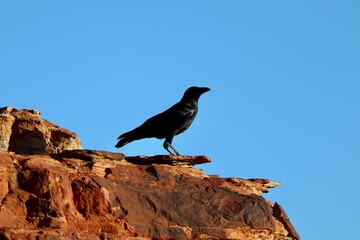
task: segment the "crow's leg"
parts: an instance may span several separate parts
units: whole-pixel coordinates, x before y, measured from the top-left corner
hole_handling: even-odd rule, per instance
[[[173,137],[174,136],[169,136],[171,137],[167,137],[164,142],[163,146],[165,149],[166,150],[172,155],[180,155],[180,153],[176,151],[176,149],[171,145]],[[169,148],[170,147],[175,153],[175,154],[170,151]]]
[[[175,155],[175,154],[171,152],[168,148],[169,148],[169,144],[168,146],[167,142],[164,142],[163,148],[164,147],[166,151],[168,151],[170,155]]]
[[[176,151],[176,149],[171,145],[168,146],[177,154],[175,155],[180,155],[180,153]]]

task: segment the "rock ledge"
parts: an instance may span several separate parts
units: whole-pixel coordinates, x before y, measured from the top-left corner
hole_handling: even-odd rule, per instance
[[[171,156],[166,155],[129,157],[123,154],[96,150],[82,150],[79,137],[73,133],[41,118],[37,110],[22,110],[6,107],[0,109],[0,239],[62,240],[79,239],[83,240],[142,239],[262,239],[266,240],[293,239],[300,239],[282,207],[277,203],[273,204],[260,195],[281,184],[264,179],[221,178],[215,175],[206,175],[201,170],[191,167],[196,164],[209,163],[211,159],[205,156]]]
[[[278,203],[273,204],[259,195],[280,184],[264,179],[221,178],[204,174],[201,170],[163,164],[135,164],[128,162],[123,154],[92,150],[76,150],[52,155],[27,155],[4,152],[0,152],[0,239],[63,239],[124,239],[131,237],[147,239],[300,239],[282,208]],[[135,161],[144,161],[141,157]]]

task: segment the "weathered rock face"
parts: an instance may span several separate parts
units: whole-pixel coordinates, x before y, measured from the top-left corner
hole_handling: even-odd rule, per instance
[[[57,153],[64,150],[81,149],[82,147],[79,139],[77,135],[50,122],[41,118],[38,110],[19,110],[9,107],[0,108],[0,151],[10,151],[21,154],[42,154]]]
[[[100,151],[78,150],[73,152],[68,151],[63,154],[45,155],[19,155],[14,153],[0,152],[0,239],[63,239],[124,239],[128,237],[136,237],[170,239],[299,239],[286,215],[278,204],[274,206],[259,194],[279,184],[262,179],[219,178],[215,176],[208,176],[200,170],[189,167],[172,166],[167,164],[134,164],[127,162],[124,155]],[[166,163],[168,155],[163,159]],[[187,157],[183,157],[183,163]]]
[[[127,157],[120,153],[90,150],[69,150],[71,141],[80,143],[75,135],[39,118],[38,114],[27,111],[19,111],[8,108],[1,110],[2,147],[8,149],[16,149],[18,153],[0,150],[0,239],[40,239],[51,240],[84,239],[88,240],[117,239],[272,239],[300,239],[283,209],[278,203],[273,204],[259,195],[280,184],[264,179],[221,178],[217,176],[209,176],[191,166],[195,164],[210,162],[210,158],[203,156],[172,156],[162,155],[150,157]],[[51,139],[54,131],[65,131],[67,137],[59,137],[55,143]],[[44,138],[44,145],[31,145],[32,141],[39,141]],[[33,154],[38,151],[52,154]],[[63,146],[58,148],[48,146]],[[25,152],[32,154],[17,154]]]

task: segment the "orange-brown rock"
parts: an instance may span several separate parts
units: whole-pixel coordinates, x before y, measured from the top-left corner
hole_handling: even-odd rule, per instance
[[[126,157],[125,159],[129,162],[137,164],[148,164],[152,163],[163,164],[167,164],[177,166],[181,165],[186,166],[193,166],[197,164],[209,163],[211,160],[209,157],[205,156],[189,156],[167,155],[156,155],[154,156],[138,156]]]
[[[79,137],[75,134],[66,129],[64,129],[40,117],[39,111],[35,110],[19,110],[9,107],[0,108],[0,151],[10,151],[22,154],[42,154],[57,153],[65,150],[82,149]]]
[[[280,184],[261,179],[221,178],[217,176],[208,176],[198,169],[152,163],[139,165],[128,162],[123,154],[89,150],[76,150],[52,155],[23,155],[0,151],[0,239],[127,239],[131,237],[147,239],[155,238],[160,239],[299,239],[291,225],[284,222],[283,213],[273,213],[273,205],[258,194]],[[145,161],[142,157],[137,161]]]
[[[206,175],[201,170],[191,167],[196,164],[208,163],[212,160],[205,156],[179,156],[165,155],[128,157],[120,153],[92,150],[82,150],[79,138],[73,133],[40,118],[39,112],[35,110],[18,110],[8,107],[0,109],[0,239],[59,240],[78,239],[82,240],[143,239],[262,239],[267,240],[300,239],[285,212],[278,203],[272,204],[260,195],[281,184],[264,179],[222,178],[215,175]]]

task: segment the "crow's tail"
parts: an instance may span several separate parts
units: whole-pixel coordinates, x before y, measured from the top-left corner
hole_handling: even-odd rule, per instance
[[[118,143],[114,146],[117,148],[123,147],[125,145],[131,142],[132,141],[134,140],[130,140],[126,138],[123,138],[119,140]]]
[[[119,136],[118,139],[119,140],[117,144],[114,146],[117,148],[123,147],[125,145],[133,141],[140,139],[137,135],[135,129],[134,130],[127,132]]]

